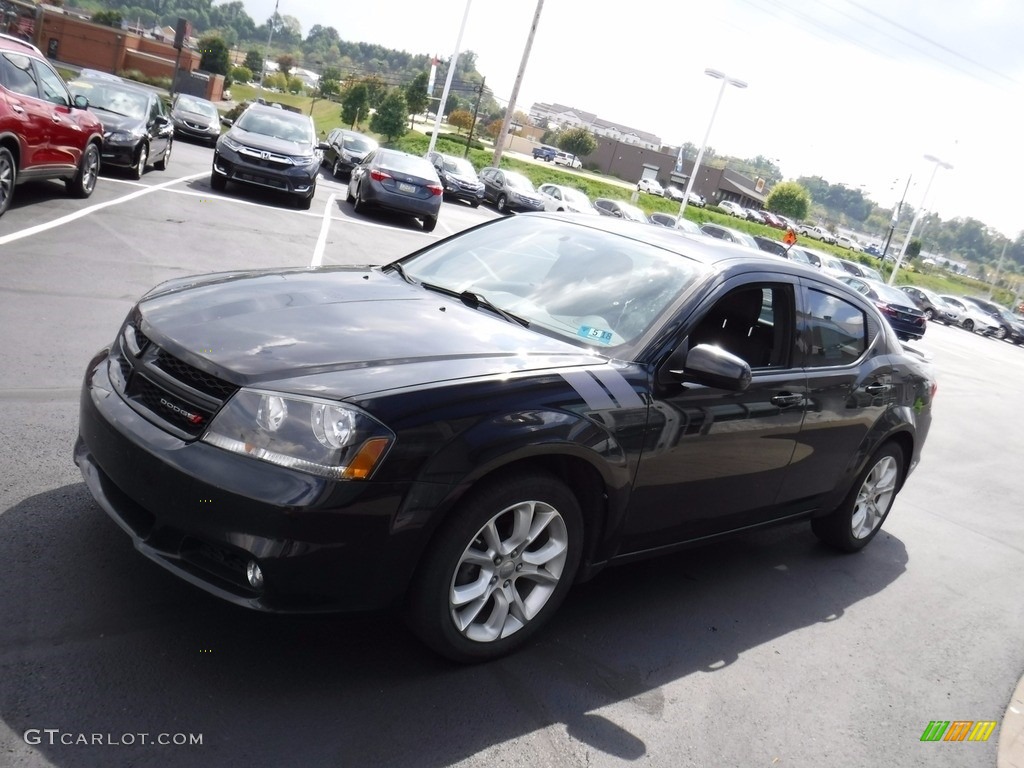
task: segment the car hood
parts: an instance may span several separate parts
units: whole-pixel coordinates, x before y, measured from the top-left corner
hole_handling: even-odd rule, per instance
[[[313,148],[307,145],[303,145],[295,142],[266,135],[247,131],[234,125],[224,136],[252,148],[266,151],[281,155],[296,156],[312,156]]]
[[[594,364],[606,359],[574,345],[539,334],[482,309],[472,309],[456,299],[409,284],[397,276],[364,266],[313,270],[268,271],[215,275],[181,280],[158,287],[139,302],[143,332],[171,354],[208,373],[240,385],[273,387],[282,391],[341,398],[456,379]]]
[[[105,132],[120,131],[124,131],[134,133],[141,133],[145,132],[145,124],[141,119],[133,117],[121,115],[98,108],[90,108],[100,121]]]
[[[446,177],[456,180],[465,184],[482,185],[478,176],[474,176],[453,172],[446,172]]]

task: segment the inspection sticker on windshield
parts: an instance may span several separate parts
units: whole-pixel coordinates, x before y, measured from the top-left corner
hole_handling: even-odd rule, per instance
[[[578,331],[578,336],[594,341],[605,344],[609,344],[612,342],[613,332],[588,326],[581,326]]]

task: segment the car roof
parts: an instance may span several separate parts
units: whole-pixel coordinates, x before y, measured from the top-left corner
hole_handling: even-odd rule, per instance
[[[27,52],[42,57],[43,55],[39,48],[30,42],[6,33],[0,33],[0,42],[6,46],[22,48]]]

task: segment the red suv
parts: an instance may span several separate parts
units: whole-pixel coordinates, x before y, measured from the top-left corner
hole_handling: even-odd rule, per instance
[[[88,102],[84,96],[72,97],[64,82],[35,46],[11,36],[0,34],[0,217],[10,205],[16,184],[31,179],[63,179],[71,195],[83,198],[90,196],[95,186],[100,165],[100,152],[103,130],[99,119],[87,110]]]

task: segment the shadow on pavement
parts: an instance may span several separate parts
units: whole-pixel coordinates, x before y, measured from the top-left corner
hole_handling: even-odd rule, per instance
[[[267,616],[224,604],[169,575],[134,551],[127,537],[92,502],[83,484],[75,484],[32,497],[0,514],[0,617],[0,715],[16,742],[0,746],[18,764],[86,765],[237,766],[395,765],[446,766],[557,723],[588,748],[625,761],[642,758],[649,750],[642,740],[596,711],[620,701],[655,719],[665,710],[662,686],[692,675],[710,674],[736,661],[744,652],[811,624],[841,620],[846,608],[885,588],[905,571],[908,557],[902,542],[884,532],[860,555],[841,557],[819,545],[806,527],[776,529],[605,572],[594,581],[576,588],[539,641],[512,657],[474,668],[451,665],[423,648],[396,617]],[[23,732],[48,728],[71,734],[202,733],[203,746],[120,746],[24,744]]]

